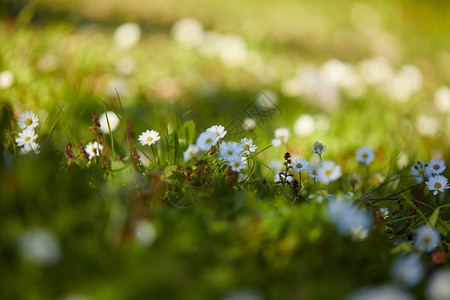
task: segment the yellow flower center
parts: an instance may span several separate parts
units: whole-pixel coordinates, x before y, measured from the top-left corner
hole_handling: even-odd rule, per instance
[[[313,170],[312,174],[313,172],[313,175],[317,175],[317,170]]]
[[[219,132],[215,132],[216,136],[218,137],[219,136]]]
[[[436,164],[432,167],[436,170],[437,170],[441,167],[437,164]]]
[[[435,188],[438,189],[442,187],[442,184],[440,182],[436,182],[434,185]]]
[[[148,138],[147,136],[147,142],[151,142],[153,139],[153,138],[149,136]]]
[[[234,162],[234,167],[237,168],[241,165],[240,164],[239,162]]]
[[[233,154],[233,151],[229,150],[228,149],[228,154],[231,155]]]
[[[91,148],[91,151],[94,153],[96,153],[96,148],[92,147],[94,148]]]
[[[377,177],[373,177],[372,182],[373,185],[377,185],[381,182],[379,178]]]
[[[247,144],[246,143],[243,147],[243,150],[246,150],[244,151],[249,150],[250,146]]]
[[[296,167],[298,168],[302,168],[302,164],[301,163],[297,163]]]
[[[193,152],[191,151],[189,151],[188,154],[188,156],[193,156]]]
[[[325,175],[329,176],[332,172],[330,169],[328,169],[325,171]]]
[[[210,142],[211,144],[212,139],[211,138],[207,138],[205,141],[205,143],[209,144]]]
[[[280,140],[284,140],[285,136],[284,135],[280,135],[279,138]]]
[[[315,148],[315,150],[323,150],[323,146],[321,145],[316,145]]]
[[[368,158],[368,154],[367,153],[363,153],[362,156],[362,158],[367,159]]]
[[[32,121],[29,117],[27,120],[26,118],[25,124],[28,126],[32,124]]]
[[[25,143],[26,142],[30,141],[30,137],[28,136],[27,135],[24,139]]]
[[[379,212],[379,216],[384,219],[386,216],[386,214],[381,212],[380,214]]]
[[[428,236],[426,236],[423,238],[423,242],[426,244],[429,244],[431,240],[432,239]]]
[[[424,171],[426,170],[423,169],[421,169],[418,171],[419,175],[424,175]]]

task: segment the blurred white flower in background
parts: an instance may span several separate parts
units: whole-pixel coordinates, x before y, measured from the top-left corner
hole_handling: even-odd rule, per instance
[[[256,120],[255,120],[252,118],[246,118],[245,120],[244,118],[243,124],[243,128],[246,130],[251,130],[255,128],[256,126]]]
[[[426,294],[429,300],[446,300],[450,299],[450,269],[443,269],[437,271],[432,275],[427,284],[425,288]]]
[[[275,172],[276,172],[280,171],[283,167],[283,163],[279,160],[275,160],[277,159],[273,160],[270,160],[268,163],[268,167],[270,168]]]
[[[19,238],[18,245],[20,253],[24,259],[34,265],[39,266],[47,266],[52,265],[56,263],[60,260],[61,252],[59,243],[56,237],[49,231],[45,229],[41,228],[32,228],[23,232]]]
[[[126,79],[119,77],[115,77],[110,79],[107,83],[106,88],[106,92],[109,97],[117,97],[117,93],[121,96],[129,95],[130,89],[129,90],[129,85]]]
[[[0,90],[8,89],[14,82],[14,77],[13,73],[7,70],[0,73]]]
[[[203,27],[201,23],[197,19],[191,18],[185,18],[178,21],[172,26],[171,33],[175,40],[184,46],[189,48],[197,46],[202,42],[204,36]]]
[[[225,64],[232,67],[237,66],[243,66],[246,60],[247,56],[247,45],[245,41],[241,37],[237,35],[233,35],[225,35],[220,38],[218,53],[219,57],[222,61]]]
[[[417,117],[415,125],[417,131],[424,136],[425,136],[429,137],[434,135],[438,132],[440,125],[440,123],[438,119],[432,116],[428,115],[421,114]]]
[[[344,299],[348,300],[413,300],[414,298],[409,294],[402,290],[398,288],[386,285],[387,286],[371,287],[364,287],[359,289],[351,294]]]
[[[416,66],[412,65],[404,65],[397,74],[396,74],[389,80],[385,82],[384,90],[390,98],[399,102],[404,102],[410,99],[411,95],[415,92],[419,91],[422,86],[422,73]]]
[[[336,199],[328,201],[327,210],[327,214],[330,219],[334,222],[340,234],[347,236],[350,236],[353,240],[358,241],[365,239],[368,235],[370,228],[371,224],[371,220],[369,215],[363,210],[358,207],[353,203],[349,201],[343,197],[339,197]]]
[[[386,58],[382,57],[374,57],[374,58],[362,60],[358,64],[362,77],[368,84],[373,85],[379,84],[388,80],[393,76],[393,68],[390,62]]]
[[[199,53],[205,56],[210,57],[218,54],[220,47],[220,43],[221,35],[213,31],[205,31],[203,35],[203,39],[201,43],[199,44],[197,50],[198,48]]]
[[[297,135],[301,137],[308,136],[313,134],[315,130],[315,122],[314,117],[308,114],[302,114],[304,115],[300,115],[294,123],[294,131]]]
[[[279,101],[279,97],[278,94],[274,91],[270,89],[266,89],[262,91],[257,95],[256,102],[255,102],[260,108],[269,110],[274,108],[278,105]]]
[[[138,220],[135,226],[135,236],[136,240],[140,245],[145,247],[150,245],[154,243],[154,242],[157,237],[157,233],[155,228],[153,224],[150,222],[146,220]]]
[[[139,41],[141,37],[141,30],[138,24],[129,22],[131,23],[125,23],[121,25],[115,30],[114,35],[114,41],[115,43],[119,48],[128,49],[136,45]]]
[[[439,88],[435,91],[434,98],[434,104],[436,108],[440,111],[444,113],[450,113],[450,88],[445,86]]]
[[[407,256],[397,258],[391,267],[390,274],[394,282],[402,286],[407,287],[411,287],[415,285],[420,282],[424,275],[425,269],[420,259],[417,255],[412,254]]]
[[[133,58],[131,57],[124,57],[117,62],[115,67],[116,71],[116,73],[120,75],[125,76],[132,74],[135,69],[135,66],[136,64]]]
[[[101,131],[106,134],[110,132],[111,131],[112,132],[116,129],[118,124],[119,124],[120,120],[116,114],[112,111],[108,111],[104,113],[99,117],[100,129]],[[108,128],[108,124],[109,122],[109,126]]]

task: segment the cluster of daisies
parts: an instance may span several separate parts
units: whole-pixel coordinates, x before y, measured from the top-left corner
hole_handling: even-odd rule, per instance
[[[310,178],[314,179],[315,182],[320,181],[326,184],[338,180],[342,175],[342,170],[340,165],[331,160],[322,161],[322,153],[326,151],[326,145],[317,141],[316,141],[311,148],[314,153],[319,155],[320,160],[320,164],[313,164],[304,159],[300,158],[294,160],[288,159],[287,163],[286,171],[281,171],[276,174],[274,179],[276,183],[281,185],[288,184],[293,181],[296,173],[298,173],[301,179],[302,172],[307,173]],[[282,130],[278,129],[275,133],[276,138],[272,141],[272,145],[279,145],[286,142],[285,141],[289,135],[289,130],[282,128]]]
[[[25,111],[19,115],[18,120],[18,126],[23,130],[18,135],[15,140],[16,144],[20,147],[21,154],[35,153],[39,153],[40,146],[37,142],[38,136],[35,131],[36,127],[38,127],[39,123],[39,118],[31,111]]]
[[[241,172],[247,165],[247,159],[250,154],[256,151],[257,147],[253,143],[252,139],[243,138],[239,142],[225,141],[221,141],[227,133],[223,125],[214,125],[199,135],[195,144],[190,144],[183,154],[185,162],[193,158],[198,158],[218,145],[219,159],[226,161],[231,170],[235,172]],[[159,133],[153,130],[148,130],[139,135],[139,142],[143,145],[147,145],[151,146],[157,142],[160,138]]]
[[[411,170],[412,176],[416,179],[418,183],[421,183],[428,179],[425,183],[428,189],[433,192],[434,195],[436,195],[440,192],[444,192],[445,189],[449,189],[448,179],[441,174],[443,173],[446,168],[445,162],[441,160],[437,159],[433,159],[428,162],[423,162],[419,161],[411,166]]]

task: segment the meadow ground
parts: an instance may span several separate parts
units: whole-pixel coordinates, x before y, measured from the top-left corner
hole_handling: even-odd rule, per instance
[[[0,299],[450,299],[448,166],[450,138],[450,5],[445,1],[294,1],[118,0],[87,1],[40,0],[0,2],[0,263]]]

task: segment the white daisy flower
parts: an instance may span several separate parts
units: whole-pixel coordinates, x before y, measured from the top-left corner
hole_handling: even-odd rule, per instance
[[[356,151],[356,157],[358,161],[367,165],[374,160],[374,154],[373,149],[372,149],[368,147],[362,147]]]
[[[24,147],[20,149],[22,154],[26,154],[33,153],[38,154],[40,151],[40,146],[39,144],[35,142],[31,142],[24,145]]]
[[[205,151],[207,151],[217,143],[218,137],[216,134],[216,133],[210,131],[206,131],[202,133],[201,133],[197,139],[196,145],[202,150]]]
[[[349,181],[352,186],[356,186],[357,185],[361,182],[361,178],[358,174],[354,173],[353,172],[350,176]]]
[[[148,145],[150,146],[154,144],[159,140],[160,140],[160,137],[158,132],[153,130],[148,130],[144,132],[142,132],[138,139],[141,144],[144,145]]]
[[[31,111],[26,111],[19,115],[18,121],[18,125],[21,129],[30,128],[36,128],[39,124],[39,120],[37,116]]]
[[[411,287],[415,285],[421,281],[424,275],[424,267],[420,259],[417,255],[412,254],[404,257],[399,257],[393,264],[390,270],[390,275],[394,281],[402,286],[407,287]]]
[[[108,111],[104,113],[99,117],[100,129],[103,133],[108,134],[110,131],[113,132],[119,124],[120,120],[117,116],[113,111]],[[108,124],[109,122],[109,126],[108,128]]]
[[[379,218],[380,219],[387,219],[389,216],[389,212],[388,208],[380,208],[377,212],[376,210],[376,214]]]
[[[233,172],[240,172],[241,170],[247,166],[247,159],[243,157],[232,157],[234,158],[228,161],[228,166],[230,166]]]
[[[37,138],[38,137],[35,133],[34,129],[30,127],[22,131],[24,132],[19,133],[17,139],[16,137],[15,141],[19,147],[22,146],[26,145],[26,144],[34,142]]]
[[[379,173],[378,173],[374,175],[371,180],[372,185],[377,186],[381,184],[384,180],[384,177]]]
[[[449,189],[450,187],[448,184],[448,182],[447,178],[441,175],[436,175],[432,177],[426,182],[427,188],[431,191],[433,191],[433,194],[437,196],[438,192],[444,192],[445,189]]]
[[[427,299],[432,300],[446,300],[450,299],[450,271],[447,267],[447,269],[438,270],[432,275],[427,284],[425,291],[426,291]]]
[[[289,129],[285,128],[279,128],[275,130],[275,139],[272,140],[272,145],[276,147],[277,147],[284,143],[287,143],[289,136]]]
[[[292,164],[292,169],[296,172],[300,172],[302,171],[307,172],[308,170],[309,162],[303,159],[296,159],[294,162],[293,166]]]
[[[327,184],[334,181],[338,179],[342,176],[342,171],[341,166],[333,161],[323,161],[322,165],[319,168],[318,172],[320,180],[322,183]]]
[[[309,177],[313,178],[315,182],[320,181],[319,172],[319,165],[310,164],[309,169],[308,168]]]
[[[411,166],[411,171],[412,175],[416,178],[417,182],[419,183],[423,182],[428,172],[427,173],[428,167],[428,163],[419,161],[417,162]]]
[[[227,131],[226,132],[224,126],[219,125],[215,125],[211,127],[206,130],[213,133],[216,135],[218,141],[219,140],[221,139],[226,135]]]
[[[418,249],[424,252],[430,252],[435,248],[437,247],[440,240],[440,236],[437,230],[434,228],[430,226],[423,226],[418,230],[416,235],[415,238],[415,244]]]
[[[326,145],[317,141],[313,144],[313,147],[311,148],[313,152],[318,154],[320,155],[322,153],[327,151],[326,146]]]
[[[291,174],[287,174],[287,175],[283,172],[278,172],[274,177],[274,181],[278,184],[283,184],[289,183],[293,180],[293,176]]]
[[[250,152],[255,152],[257,148],[257,146],[253,145],[253,140],[251,139],[250,139],[245,138],[241,139],[240,145],[244,154],[250,155]]]
[[[442,172],[446,169],[445,162],[441,160],[437,159],[432,159],[429,163],[428,168],[429,172],[427,173],[434,175],[442,174]]]
[[[184,161],[187,161],[194,157],[196,154],[200,152],[200,148],[196,145],[194,145],[190,144],[187,149],[184,153]]]
[[[87,144],[85,148],[85,151],[88,153],[89,157],[90,160],[94,158],[96,156],[100,156],[103,150],[103,145],[99,144],[97,141],[93,141],[93,142]]]
[[[222,142],[219,147],[219,155],[221,159],[224,159],[230,161],[240,160],[242,151],[242,148],[240,144],[233,142]]]

